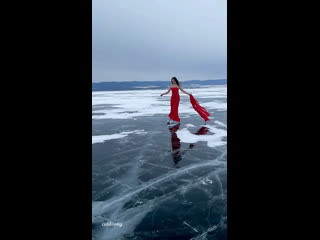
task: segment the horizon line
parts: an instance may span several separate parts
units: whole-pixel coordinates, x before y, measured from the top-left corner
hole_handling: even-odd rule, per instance
[[[162,82],[171,81],[169,80],[158,80],[144,81],[140,81],[134,80],[136,81],[105,81],[97,82],[93,82],[91,83],[96,83],[111,82],[156,82],[159,81],[157,82],[161,81],[159,82],[164,81]],[[185,80],[181,81],[181,82],[186,81],[203,81],[214,80],[212,81],[219,80],[227,80],[227,78],[221,78],[217,79],[209,79],[201,80],[195,79]],[[180,80],[178,81],[180,82]]]

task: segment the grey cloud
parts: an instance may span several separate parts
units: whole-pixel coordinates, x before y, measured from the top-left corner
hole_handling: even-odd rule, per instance
[[[98,0],[93,0],[93,29],[92,38],[93,44],[92,48],[93,54],[93,81],[136,81],[169,80],[173,75],[182,80],[193,79],[205,79],[226,78],[227,64],[227,22],[226,1],[216,0],[203,0],[199,1],[189,0],[163,0],[159,1],[141,0],[110,0],[106,1]]]

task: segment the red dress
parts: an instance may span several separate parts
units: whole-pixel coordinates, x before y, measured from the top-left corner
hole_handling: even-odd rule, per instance
[[[178,108],[180,100],[179,89],[178,87],[172,87],[171,106],[171,111],[169,115],[168,114],[169,118],[170,118],[175,121],[180,122],[180,119],[178,115]]]
[[[200,116],[206,121],[204,122],[211,120],[207,117],[210,116],[210,114],[204,107],[200,106],[199,102],[192,96],[194,95],[190,95],[190,101],[195,111],[197,111]]]

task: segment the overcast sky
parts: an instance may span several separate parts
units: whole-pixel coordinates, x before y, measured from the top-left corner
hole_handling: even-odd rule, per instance
[[[93,82],[124,81],[170,81],[171,77],[176,76],[180,81],[193,80],[222,79],[227,77],[227,0],[96,0],[92,0],[92,76]]]

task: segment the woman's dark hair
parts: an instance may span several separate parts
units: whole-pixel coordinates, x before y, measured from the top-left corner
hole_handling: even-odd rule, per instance
[[[173,78],[176,82],[179,87],[180,85],[180,84],[177,78],[176,77],[172,77],[171,82]]]

